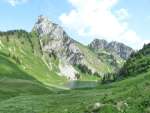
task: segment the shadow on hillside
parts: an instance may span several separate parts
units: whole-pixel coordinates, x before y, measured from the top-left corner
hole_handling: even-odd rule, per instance
[[[47,94],[54,93],[55,89],[55,88],[48,87],[35,79],[35,78],[30,75],[22,70],[21,70],[17,64],[10,60],[7,54],[0,52],[0,101],[5,100],[3,99],[8,99],[12,97],[23,95],[36,95]]]

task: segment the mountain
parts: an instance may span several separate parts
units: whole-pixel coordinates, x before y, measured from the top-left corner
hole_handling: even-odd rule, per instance
[[[0,113],[150,113],[150,44],[145,45],[141,50],[132,52],[130,57],[128,51],[129,51],[125,45],[117,42],[113,42],[110,45],[106,40],[96,41],[93,47],[84,45],[76,41],[69,37],[62,27],[50,21],[45,16],[40,16],[38,19],[31,32],[27,32],[23,30],[13,30],[5,32],[0,32]],[[109,75],[108,73],[119,71],[119,76],[114,75],[122,79],[106,84],[100,84],[102,80],[99,76]],[[112,78],[112,76],[106,76],[106,79]],[[123,49],[119,49],[120,46]]]
[[[123,77],[133,76],[140,73],[144,73],[148,71],[150,68],[150,44],[146,44],[142,49],[136,52],[132,53],[128,60],[126,62],[121,69],[119,74],[122,78]]]
[[[103,39],[96,39],[92,41],[89,45],[90,48],[96,50],[94,51],[98,51],[102,50],[102,49],[107,51],[108,52],[113,54],[113,53],[118,55],[120,57],[125,60],[127,60],[132,52],[134,52],[134,50],[128,46],[122,43],[121,43],[114,41],[113,41],[109,43],[105,40]]]
[[[119,70],[122,67],[124,63],[129,57],[132,52],[134,52],[134,50],[128,46],[125,45],[125,44],[114,41],[113,41],[109,43],[106,40],[102,39],[94,39],[88,46],[96,55],[97,53],[98,58],[102,61],[106,63],[115,71]]]
[[[89,49],[89,48],[74,40],[63,30],[63,28],[56,24],[50,21],[49,20],[48,18],[43,16],[39,16],[38,19],[38,20],[34,26],[33,31],[38,33],[40,37],[40,42],[42,49],[43,52],[45,53],[52,54],[52,53],[56,55],[56,56],[59,60],[59,67],[60,73],[68,77],[66,78],[73,79],[77,79],[76,75],[78,74],[79,76],[79,70],[83,71],[86,69],[89,70],[89,74],[96,74],[94,73],[102,74],[107,72],[112,69],[111,68],[111,67],[104,62],[97,58],[97,55]],[[85,69],[81,70],[81,67]],[[78,71],[77,69],[75,68],[78,68]]]
[[[63,29],[58,25],[49,21],[47,17],[41,16],[39,16],[37,21],[33,29],[33,31],[37,32],[39,34],[40,42],[42,49],[43,52],[46,53],[55,55],[59,60],[59,68],[62,74],[66,75],[68,78],[72,79],[76,79],[75,73],[76,75],[77,71],[73,68],[73,64],[74,65],[81,63],[83,58],[84,57],[79,48],[75,45],[75,41],[69,37]]]
[[[97,55],[87,47],[69,37],[62,27],[50,21],[45,16],[40,16],[38,19],[31,32],[27,32],[23,30],[13,30],[5,32],[0,32],[0,55],[4,58],[13,63],[17,68],[13,67],[15,66],[10,67],[8,63],[6,62],[8,65],[4,65],[0,66],[1,73],[1,79],[5,78],[10,79],[16,79],[20,82],[20,78],[14,78],[17,76],[22,77],[23,75],[27,75],[45,85],[64,88],[64,85],[70,81],[68,80],[77,80],[75,79],[84,80],[98,80],[100,76],[104,73],[106,73],[111,70],[111,67],[104,62],[97,58]],[[15,68],[17,70],[14,72]],[[24,74],[21,73],[24,72]]]
[[[146,71],[136,73],[136,77],[134,73],[133,73],[127,78],[120,81],[117,81],[110,84],[99,84],[93,88],[88,87],[83,89],[79,88],[75,90],[67,90],[54,88],[50,86],[45,85],[37,80],[43,79],[50,82],[48,77],[52,77],[50,79],[55,82],[58,83],[63,80],[53,74],[53,77],[46,75],[47,69],[43,63],[39,56],[41,52],[37,53],[40,50],[35,49],[35,42],[32,50],[31,47],[32,47],[28,41],[27,34],[29,35],[32,41],[35,40],[37,36],[32,32],[32,38],[29,34],[24,31],[13,31],[5,33],[0,33],[1,40],[0,45],[1,50],[0,57],[0,63],[1,61],[0,70],[0,112],[3,113],[94,113],[92,112],[99,113],[149,113],[150,109],[150,71],[147,67]],[[150,50],[149,44],[144,46],[144,48],[135,54],[131,55],[132,59],[134,58],[131,63],[135,66],[146,58],[149,58]],[[6,47],[15,47],[14,43],[17,45],[19,44],[19,40],[21,40],[23,45],[18,46],[18,50],[10,49],[13,51],[10,55],[6,53],[7,49]],[[34,77],[29,74],[27,70],[34,71]],[[137,68],[139,69],[143,67],[143,62],[141,66]],[[82,83],[83,84],[87,83],[84,80]],[[22,65],[25,65],[25,71]],[[18,52],[22,49],[22,53]],[[58,60],[50,59],[54,61],[53,62]],[[88,86],[91,86],[90,82]],[[33,37],[34,34],[36,37]],[[40,74],[43,73],[43,76]],[[18,40],[18,36],[20,37]],[[25,57],[25,59],[21,58]]]
[[[104,74],[104,75],[102,79],[102,83],[108,83],[113,82],[119,80],[126,79],[124,78],[134,77],[140,74],[142,74],[146,73],[150,71],[150,44],[145,44],[142,49],[138,50],[140,51],[132,52],[132,53],[128,59],[126,61],[121,68],[114,73],[110,73]]]
[[[86,46],[78,42],[73,39],[64,31],[62,27],[54,23],[44,16],[39,16],[37,21],[34,26],[31,32],[29,33],[23,30],[14,30],[6,32],[1,32],[0,45],[0,52],[15,62],[17,66],[21,67],[21,70],[27,72],[33,77],[34,77],[41,82],[48,85],[54,84],[59,85],[63,84],[69,80],[77,80],[75,79],[84,80],[96,80],[100,77],[107,73],[113,72],[119,69],[123,64],[125,60],[120,56],[127,56],[127,52],[131,49],[123,44],[115,42],[108,44],[105,40],[101,41],[96,40],[91,43],[90,46]],[[113,46],[113,53],[112,51],[110,46]],[[95,51],[99,50],[98,53]]]
[[[12,31],[4,32],[0,32],[0,55],[5,59],[5,65],[1,65],[0,69],[1,71],[1,79],[3,79],[3,77],[10,79],[10,78],[14,79],[18,79],[22,77],[22,76],[26,74],[27,75],[46,85],[55,84],[57,83],[57,85],[62,84],[62,82],[65,82],[66,80],[64,77],[58,76],[57,72],[58,72],[55,67],[56,65],[57,67],[57,59],[54,59],[54,57],[49,57],[45,55],[41,55],[43,54],[42,49],[40,45],[40,42],[38,34],[34,32],[29,33],[23,30],[14,30]],[[6,62],[6,60],[11,61],[13,65],[8,65],[10,64]],[[47,62],[48,59],[50,63],[51,62],[52,62],[50,66]],[[18,77],[17,78],[14,76],[18,75]],[[20,73],[23,72],[24,72],[24,74]],[[4,62],[3,60],[0,62]],[[50,69],[53,68],[53,70]]]

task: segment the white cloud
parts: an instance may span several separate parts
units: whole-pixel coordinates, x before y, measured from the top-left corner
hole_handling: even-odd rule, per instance
[[[29,0],[6,0],[6,2],[7,2],[12,6],[14,6],[25,3]]]
[[[122,20],[125,21],[123,20],[128,20],[129,16],[129,14],[127,10],[128,9],[121,8],[121,9],[116,11],[116,15],[119,20],[122,21]]]
[[[145,41],[146,40],[142,40],[135,31],[129,28],[128,24],[128,20],[130,16],[127,10],[127,9],[122,8],[114,13],[113,14],[112,9],[118,2],[118,0],[67,0],[72,4],[73,8],[69,13],[63,13],[59,18],[61,21],[63,26],[72,31],[73,32],[77,33],[80,37],[90,37],[94,38],[101,37],[105,37],[103,38],[109,41],[115,40],[129,45],[135,49],[140,49]]]

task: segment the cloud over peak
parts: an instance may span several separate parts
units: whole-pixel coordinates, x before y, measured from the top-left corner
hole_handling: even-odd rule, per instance
[[[130,17],[130,16],[127,9],[123,8],[114,12],[113,13],[112,8],[117,4],[119,0],[68,0],[71,4],[73,7],[70,11],[69,13],[63,13],[59,18],[61,21],[63,26],[69,29],[73,32],[77,33],[79,36],[84,37],[93,37],[91,38],[99,37],[103,37],[107,40],[110,41],[115,40],[129,45],[135,49],[138,49],[142,47],[143,43],[147,42],[138,36],[138,34],[132,29],[130,29],[128,24],[129,24],[128,20]]]

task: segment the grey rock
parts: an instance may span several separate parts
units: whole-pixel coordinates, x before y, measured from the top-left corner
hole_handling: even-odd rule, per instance
[[[101,62],[101,60],[96,57],[98,56],[91,54],[93,55],[86,53],[91,50],[87,49],[89,48],[84,48],[83,45],[77,42],[70,37],[68,35],[63,29],[62,27],[57,24],[56,24],[51,21],[46,17],[41,15],[41,16],[38,17],[38,21],[36,23],[33,28],[33,31],[37,32],[39,34],[40,38],[40,42],[43,53],[47,53],[51,56],[53,54],[59,59],[59,63],[60,63],[58,67],[61,72],[59,73],[64,74],[68,77],[66,78],[75,79],[76,79],[76,76],[74,76],[78,73],[74,67],[74,65],[76,65],[80,64],[84,65],[89,69],[90,69],[92,73],[99,72],[97,73],[102,73],[104,72],[103,68],[102,70],[98,70],[105,65]],[[104,49],[106,48],[109,49],[115,48],[112,50],[114,51],[122,57],[127,57],[129,56],[125,53],[129,50],[127,49],[124,50],[124,47],[120,46],[116,44],[111,43],[111,44],[104,40],[101,40],[97,39],[90,44],[90,47],[97,50],[101,48]],[[120,49],[118,48],[123,47]],[[100,68],[96,68],[99,67],[101,67]]]
[[[48,18],[43,16],[39,16],[37,21],[33,29],[33,31],[34,31],[38,32],[40,37],[40,41],[42,48],[43,52],[50,54],[55,54],[58,58],[60,62],[59,67],[60,73],[64,75],[68,78],[75,81],[77,72],[73,67],[73,65],[79,64],[83,62],[82,61],[84,57],[84,55],[76,45],[76,41],[75,41],[67,35],[67,34],[63,29],[63,28],[56,24],[48,20]]]
[[[85,112],[86,113],[99,113],[101,109],[102,109],[104,105],[98,102],[93,104],[88,106]]]
[[[110,51],[114,51],[115,52],[122,58],[126,60],[128,59],[131,54],[134,50],[131,48],[122,43],[121,43],[114,41],[112,42],[110,42],[107,47]]]
[[[38,20],[35,25],[33,29],[33,31],[37,31],[40,35],[41,37],[46,35],[50,36],[48,37],[54,39],[59,39],[68,38],[68,36],[64,30],[63,29],[63,28],[56,24],[52,22],[46,17],[41,15],[41,16],[38,17]]]
[[[80,49],[75,45],[75,41],[67,35],[67,34],[63,29],[63,28],[56,24],[48,20],[48,18],[43,16],[39,16],[38,19],[38,20],[33,29],[33,31],[37,31],[41,37],[41,40],[43,51],[51,53],[51,52],[55,52],[58,58],[68,61],[71,64],[79,64],[83,58],[83,53],[81,53]],[[43,38],[46,37],[49,39],[48,42],[47,41],[45,45],[43,41],[42,42],[42,38]]]
[[[96,39],[92,41],[89,46],[93,49],[97,50],[100,49],[105,49],[107,47],[108,43],[106,40],[100,39]]]
[[[134,50],[128,46],[127,46],[124,44],[119,42],[113,41],[109,43],[105,40],[97,39],[96,39],[92,41],[89,45],[90,48],[96,51],[103,49],[111,53],[115,53],[125,60],[127,60],[131,54]]]

